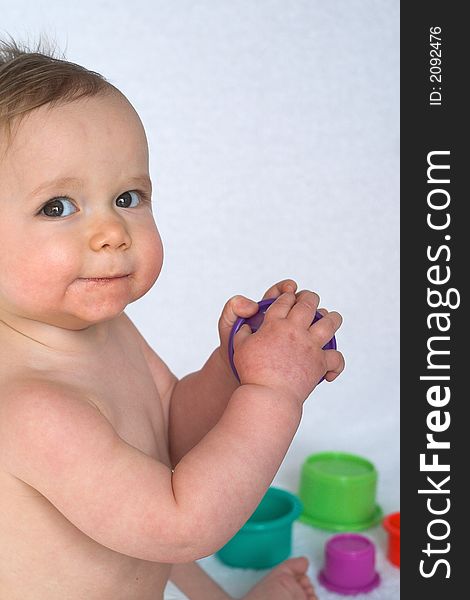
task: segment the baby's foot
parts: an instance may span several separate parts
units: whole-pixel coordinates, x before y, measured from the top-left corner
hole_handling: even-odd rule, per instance
[[[243,597],[243,600],[318,600],[312,584],[306,573],[308,566],[308,561],[304,556],[287,560],[276,567],[270,573],[254,586],[247,595]]]

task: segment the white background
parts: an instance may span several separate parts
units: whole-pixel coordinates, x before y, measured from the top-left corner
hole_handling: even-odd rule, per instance
[[[37,41],[40,32],[55,40],[68,59],[99,72],[125,93],[142,118],[149,142],[156,219],[166,248],[163,272],[151,292],[126,310],[143,334],[179,377],[200,367],[217,343],[217,319],[226,300],[237,292],[258,300],[272,283],[288,276],[298,280],[299,287],[317,290],[325,307],[342,312],[344,324],[336,337],[348,368],[334,384],[321,383],[306,403],[302,424],[274,483],[296,493],[301,463],[308,454],[326,450],[348,451],[369,458],[379,471],[378,500],[385,514],[399,509],[399,0],[257,0],[104,1],[18,0],[14,3],[0,0],[0,37],[10,34],[18,41]],[[330,535],[297,523],[294,528],[294,553],[307,553],[312,563],[309,573],[314,579],[323,561],[323,544]],[[377,562],[384,584],[367,598],[398,598],[399,574],[384,558],[386,538],[381,526],[366,532],[377,544]],[[229,569],[210,557],[201,562],[232,594],[240,594],[262,574]],[[319,588],[320,598],[335,598]]]

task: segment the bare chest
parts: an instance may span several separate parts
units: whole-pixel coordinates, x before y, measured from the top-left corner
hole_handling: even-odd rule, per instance
[[[168,415],[163,404],[154,381],[146,363],[142,363],[138,368],[123,361],[119,364],[107,361],[97,365],[83,377],[84,382],[83,389],[88,398],[109,421],[117,433],[124,441],[152,457],[168,465],[170,464],[168,449]]]
[[[127,443],[156,459],[169,465],[168,446],[168,407],[160,396],[156,381],[138,339],[132,330],[126,329],[120,324],[112,334],[109,342],[102,352],[89,356],[76,356],[72,355],[56,357],[48,351],[39,351],[34,355],[25,353],[23,349],[13,346],[9,348],[0,347],[0,391],[4,381],[10,379],[37,378],[46,379],[72,387],[83,397],[88,399],[112,425],[118,435]]]
[[[62,600],[66,597],[75,600],[143,600],[161,598],[169,571],[169,566],[143,561],[117,553],[97,543],[72,525],[47,499],[30,487],[0,470],[0,598],[28,600]],[[168,416],[148,365],[136,344],[131,341],[124,351],[119,344],[113,345],[95,360],[79,361],[45,362],[39,357],[33,364],[35,375],[53,378],[78,388],[112,425],[119,436],[127,443],[159,461],[169,465],[167,428]],[[16,370],[18,361],[11,352],[0,369],[0,389],[3,378]]]

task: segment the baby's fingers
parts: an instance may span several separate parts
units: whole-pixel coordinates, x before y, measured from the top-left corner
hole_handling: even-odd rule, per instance
[[[280,319],[285,319],[289,313],[296,301],[295,294],[290,292],[284,292],[270,305],[265,314],[264,322],[274,321]]]
[[[344,370],[345,364],[344,355],[343,357],[342,353],[336,350],[325,350],[326,358],[327,371],[324,377],[329,382],[333,381]]]
[[[292,308],[287,318],[301,327],[309,328],[311,324],[320,300],[318,294],[307,290],[303,290],[296,294],[296,303]]]
[[[263,300],[268,299],[275,298],[279,297],[282,293],[287,292],[295,292],[297,288],[297,284],[294,280],[290,279],[285,279],[275,284],[267,290],[263,296]]]
[[[323,346],[331,340],[342,323],[342,316],[338,313],[334,311],[329,312],[320,319],[310,326],[309,331],[321,344]]]

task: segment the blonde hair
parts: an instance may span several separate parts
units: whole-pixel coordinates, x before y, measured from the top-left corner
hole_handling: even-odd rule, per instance
[[[18,126],[22,119],[31,111],[49,103],[51,108],[59,103],[66,103],[80,98],[93,96],[119,90],[107,81],[105,77],[95,71],[91,71],[79,65],[65,60],[65,56],[56,57],[56,48],[52,48],[49,41],[40,39],[35,49],[28,48],[24,43],[19,44],[10,36],[9,42],[0,39],[0,135],[7,134],[7,145],[11,144],[13,125]]]

